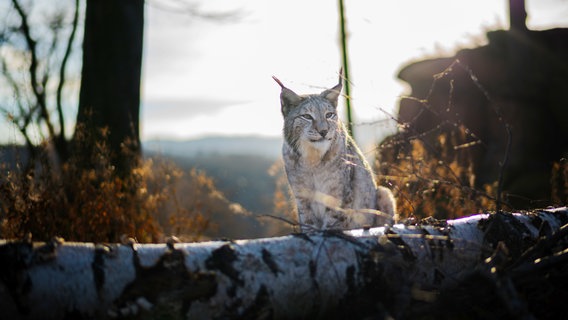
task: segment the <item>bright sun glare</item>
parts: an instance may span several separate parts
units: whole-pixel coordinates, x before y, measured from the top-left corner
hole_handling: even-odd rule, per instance
[[[291,88],[298,92],[313,92],[336,83],[340,62],[337,3],[328,1],[279,1],[243,0],[232,6],[246,13],[240,22],[221,23],[214,21],[197,21],[149,7],[145,63],[143,121],[143,138],[190,138],[206,135],[280,135],[282,122],[278,103],[279,87],[269,78],[275,74]],[[370,0],[345,3],[346,8],[352,87],[351,97],[356,123],[379,121],[374,125],[356,125],[359,142],[367,144],[383,137],[394,130],[394,125],[385,113],[395,113],[399,96],[405,94],[405,86],[395,78],[398,71],[406,62],[437,54],[452,55],[456,48],[480,44],[484,30],[505,27],[506,1],[485,0],[476,2],[450,0],[428,1],[397,1],[386,4]],[[219,8],[226,1],[218,0],[215,7]],[[158,110],[171,110],[157,117]]]
[[[278,102],[279,88],[270,77],[275,74],[289,87],[300,93],[316,92],[335,84],[340,64],[337,2],[325,0],[306,1],[302,0],[275,1],[255,0],[217,0],[201,1],[200,10],[206,12],[222,10],[237,13],[236,19],[209,20],[162,9],[179,1],[147,1],[144,56],[141,125],[142,139],[187,139],[208,135],[253,135],[280,136],[282,122]],[[433,1],[407,0],[386,2],[359,0],[345,3],[352,89],[351,96],[358,140],[363,145],[368,145],[394,130],[394,126],[387,113],[396,114],[399,97],[407,93],[404,85],[395,77],[406,63],[427,57],[450,56],[458,49],[484,44],[486,30],[508,28],[507,1],[483,0],[476,1],[438,0]],[[568,2],[561,0],[527,0],[528,26],[534,30],[568,25]],[[0,142],[13,142],[18,131],[6,123],[0,127]],[[361,125],[370,122],[377,122],[373,125]]]

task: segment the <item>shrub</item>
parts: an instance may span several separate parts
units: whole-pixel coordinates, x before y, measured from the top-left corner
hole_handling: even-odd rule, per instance
[[[187,175],[170,162],[163,160],[148,159],[140,162],[130,174],[118,176],[109,161],[109,155],[104,146],[99,145],[91,160],[94,166],[86,169],[77,159],[73,157],[63,164],[57,165],[50,159],[47,147],[41,147],[42,156],[35,166],[26,168],[20,163],[14,168],[3,167],[7,173],[4,179],[0,180],[0,238],[19,238],[31,233],[35,240],[46,240],[54,236],[60,236],[68,240],[78,241],[117,242],[124,236],[130,236],[141,242],[156,242],[162,239],[164,234],[182,235],[186,240],[197,240],[210,225],[206,214],[207,204],[196,202],[189,207],[180,206],[178,187],[183,183],[193,185],[185,195],[199,200],[199,192],[216,192],[212,180],[202,173],[193,170]]]
[[[398,211],[402,218],[422,218],[431,216],[440,219],[451,219],[488,210],[495,210],[497,183],[483,185],[483,190],[476,190],[475,185],[475,175],[473,171],[473,164],[467,149],[455,149],[465,138],[465,128],[460,126],[451,131],[439,132],[434,144],[429,144],[419,139],[411,139],[400,141],[389,139],[381,145],[381,165],[382,183],[392,189],[397,199]]]

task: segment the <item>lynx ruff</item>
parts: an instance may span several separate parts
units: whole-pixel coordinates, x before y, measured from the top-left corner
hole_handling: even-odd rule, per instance
[[[284,120],[284,141],[282,151],[287,177],[296,201],[301,231],[329,229],[352,229],[379,225],[392,222],[396,209],[395,199],[389,189],[377,185],[372,171],[359,149],[337,116],[337,105],[342,86],[342,76],[340,71],[339,83],[334,87],[319,94],[299,95],[284,86],[279,79],[272,77],[281,86],[281,110]]]

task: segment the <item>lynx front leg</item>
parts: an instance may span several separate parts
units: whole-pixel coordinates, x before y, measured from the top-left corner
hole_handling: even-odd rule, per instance
[[[394,222],[394,217],[396,214],[396,201],[390,189],[382,186],[377,186],[377,209],[390,217],[383,217],[383,219],[379,219],[385,223],[390,223]]]
[[[305,199],[297,199],[296,203],[298,215],[298,222],[300,226],[300,232],[307,232],[314,229],[310,228],[314,225],[313,213],[312,215],[309,201]]]

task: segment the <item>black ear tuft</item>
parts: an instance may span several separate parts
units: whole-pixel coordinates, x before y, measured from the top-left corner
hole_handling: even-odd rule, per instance
[[[340,69],[339,76],[339,80],[337,85],[330,89],[323,91],[320,95],[327,100],[334,106],[337,107],[338,101],[338,99],[341,93],[342,87],[342,82],[343,78],[342,73],[342,69]]]
[[[272,78],[279,84],[282,90],[280,96],[281,105],[281,109],[283,116],[285,116],[302,101],[301,97],[291,90],[285,87],[280,80],[273,76]]]

